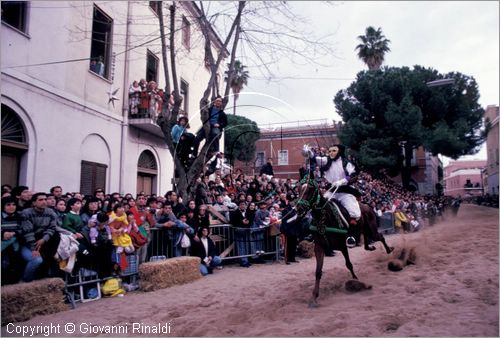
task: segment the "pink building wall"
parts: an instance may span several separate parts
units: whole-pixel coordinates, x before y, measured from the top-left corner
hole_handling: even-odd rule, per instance
[[[485,192],[492,194],[499,194],[499,106],[489,105],[485,112],[485,118],[488,119],[491,124],[491,129],[488,134],[486,142],[487,154],[487,162],[486,171],[484,179],[486,181],[485,188]]]
[[[486,165],[486,160],[471,160],[469,161],[451,161],[444,169],[445,195],[456,197],[459,196],[464,197],[481,195],[483,191],[482,172]],[[472,187],[464,187],[469,181],[472,185]]]

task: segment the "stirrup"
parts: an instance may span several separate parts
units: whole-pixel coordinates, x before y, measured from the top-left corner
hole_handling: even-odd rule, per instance
[[[348,248],[352,248],[356,246],[356,239],[355,241],[354,237],[350,236],[346,239],[346,245]]]

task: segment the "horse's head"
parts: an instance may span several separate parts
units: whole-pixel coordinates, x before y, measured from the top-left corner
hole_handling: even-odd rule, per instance
[[[300,192],[299,199],[297,203],[295,208],[297,212],[298,217],[302,217],[312,208],[319,203],[320,197],[320,191],[318,185],[314,179],[310,177],[306,177],[300,181]]]

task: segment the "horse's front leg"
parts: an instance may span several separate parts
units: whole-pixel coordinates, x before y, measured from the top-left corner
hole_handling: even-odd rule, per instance
[[[317,299],[319,296],[319,290],[320,282],[322,275],[322,268],[324,260],[324,254],[325,256],[324,250],[318,242],[317,243],[316,241],[314,250],[315,254],[316,262],[315,281],[315,285],[312,293],[312,297],[310,301],[309,306],[311,308],[316,307],[318,306]]]

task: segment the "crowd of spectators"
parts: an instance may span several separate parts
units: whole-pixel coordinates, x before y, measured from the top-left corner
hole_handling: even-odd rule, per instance
[[[290,197],[297,194],[290,180],[271,181],[264,177],[248,180],[239,172],[221,177],[224,170],[209,163],[207,170],[197,181],[193,200],[182,201],[174,190],[162,195],[145,196],[142,192],[136,195],[115,193],[107,194],[101,189],[97,189],[92,196],[86,196],[78,192],[64,193],[62,187],[54,186],[48,193],[42,192],[33,193],[27,186],[10,187],[5,184],[2,188],[2,272],[2,283],[14,283],[21,280],[27,282],[44,276],[57,276],[81,267],[93,268],[102,277],[119,274],[126,264],[124,257],[132,253],[136,254],[140,262],[145,262],[152,228],[168,230],[168,237],[172,241],[174,257],[189,254],[200,257],[200,270],[204,275],[221,265],[210,239],[205,243],[211,221],[208,208],[220,212],[236,229],[257,228],[253,235],[257,239],[250,249],[259,262],[258,255],[264,252],[262,246],[263,233],[272,223],[278,223],[280,211],[288,205]],[[248,238],[250,231],[242,231],[237,241],[244,243]],[[239,255],[249,255],[247,246],[235,248]],[[248,268],[252,263],[244,256],[239,263]],[[189,239],[189,250],[182,244],[185,234]],[[221,158],[215,155],[214,162]],[[53,260],[56,253],[59,260]]]
[[[486,193],[486,194],[478,196],[473,196],[465,198],[464,197],[464,202],[471,203],[473,203],[479,205],[497,208],[499,207],[499,195],[497,194],[492,194]]]
[[[295,180],[277,178],[271,175],[272,161],[268,162],[260,175],[251,177],[244,175],[241,170],[227,171],[221,153],[217,153],[208,163],[205,171],[190,189],[191,199],[183,201],[174,190],[161,195],[106,193],[99,188],[89,197],[78,192],[64,193],[60,186],[55,186],[47,193],[42,192],[32,193],[27,186],[2,187],[2,273],[2,283],[14,283],[20,280],[28,281],[48,275],[52,276],[71,271],[76,268],[90,266],[103,277],[119,273],[126,265],[125,255],[136,254],[141,264],[148,258],[148,244],[151,240],[152,229],[165,229],[172,243],[174,256],[191,255],[200,257],[200,272],[206,275],[222,265],[219,255],[210,237],[211,210],[215,211],[234,228],[235,250],[241,266],[249,267],[254,263],[262,262],[264,230],[279,229],[273,235],[278,235],[282,218],[293,214],[293,204],[299,196],[299,188]],[[355,186],[362,193],[361,201],[371,206],[380,218],[389,212],[394,215],[396,231],[408,232],[418,230],[426,219],[437,216],[449,201],[445,197],[425,196],[406,191],[389,179],[376,179],[365,173],[361,173]],[[296,262],[294,254],[297,242],[309,236],[307,222],[297,229],[289,226],[281,228],[282,247],[287,263]],[[326,190],[324,182],[318,177],[321,189]],[[59,261],[53,259],[57,252]],[[59,244],[64,242],[64,248]]]
[[[393,214],[395,230],[398,231],[409,232],[416,231],[426,222],[433,224],[436,220],[436,216],[441,216],[447,207],[451,207],[455,200],[449,196],[429,195],[431,194],[423,195],[413,192],[404,190],[401,185],[395,183],[387,177],[377,179],[366,173],[361,173],[355,186],[362,194],[361,201],[366,204],[370,205],[378,216],[381,217],[385,214]]]

